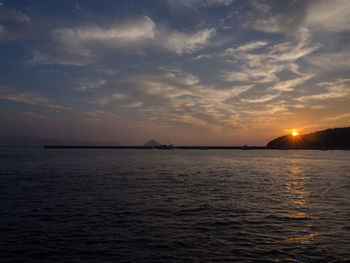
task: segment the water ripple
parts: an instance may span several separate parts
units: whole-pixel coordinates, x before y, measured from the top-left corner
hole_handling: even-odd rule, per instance
[[[188,150],[162,151],[151,150],[147,151],[70,150],[47,151],[40,149],[14,149],[1,149],[0,156],[0,257],[11,262],[236,262],[350,262],[350,226],[348,222],[350,215],[350,152],[344,151],[192,151]]]

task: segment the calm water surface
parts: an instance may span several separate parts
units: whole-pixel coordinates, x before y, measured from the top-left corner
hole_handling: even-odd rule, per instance
[[[178,150],[59,150],[0,148],[0,257],[2,262],[228,262],[350,262],[350,151],[304,151]]]

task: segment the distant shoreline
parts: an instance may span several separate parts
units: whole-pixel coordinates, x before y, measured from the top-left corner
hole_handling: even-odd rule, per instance
[[[162,150],[174,150],[178,149],[187,150],[350,150],[349,148],[345,147],[331,147],[309,148],[301,149],[303,148],[287,149],[282,148],[280,149],[272,148],[268,148],[264,146],[62,146],[50,145],[46,145],[42,147],[45,149],[117,149],[124,150],[128,149],[147,150],[155,149]]]
[[[264,146],[63,146],[49,145],[45,145],[44,148],[47,149],[138,149],[142,150],[147,149],[151,149],[170,150],[174,149],[205,150],[219,150],[217,149],[224,150],[264,150],[267,148]]]

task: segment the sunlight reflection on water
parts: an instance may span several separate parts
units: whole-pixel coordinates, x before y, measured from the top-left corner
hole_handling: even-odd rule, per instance
[[[308,198],[311,192],[308,190],[309,178],[305,175],[305,171],[303,167],[304,160],[292,159],[291,158],[288,168],[287,176],[288,180],[286,184],[286,188],[290,209],[285,216],[291,219],[308,219],[312,216],[304,211],[308,211]],[[295,243],[306,244],[311,245],[315,237],[318,233],[312,231],[313,225],[308,223],[306,226],[298,231],[300,234],[290,236],[291,242]]]

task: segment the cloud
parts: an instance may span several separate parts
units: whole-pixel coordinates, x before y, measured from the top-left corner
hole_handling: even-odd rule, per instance
[[[350,31],[350,2],[347,0],[334,0],[332,1],[322,0],[320,1],[312,1],[312,3],[309,7],[305,23],[309,27],[318,31],[329,31],[333,32]]]
[[[179,55],[185,54],[189,54],[204,47],[208,42],[208,40],[214,36],[216,31],[213,29],[204,29],[192,34],[177,32],[172,33],[167,36],[165,33],[165,41],[163,45],[166,49]]]
[[[278,94],[274,94],[260,95],[256,98],[241,99],[242,102],[247,103],[264,103],[272,100],[276,98],[281,94],[279,92]]]
[[[277,82],[275,85],[269,88],[271,90],[286,91],[291,91],[295,90],[293,88],[302,84],[309,79],[313,77],[314,76],[310,74],[306,74],[302,76],[297,78]]]
[[[253,127],[263,127],[267,121],[274,121],[294,114],[289,108],[289,104],[284,100],[277,99],[281,94],[282,90],[267,90],[263,91],[254,85],[235,85],[225,88],[220,88],[208,85],[202,85],[197,77],[178,70],[168,70],[161,73],[135,75],[114,84],[117,90],[99,98],[93,101],[103,107],[110,109],[115,109],[119,116],[128,116],[129,120],[135,121],[142,119],[148,125],[175,127],[189,126],[196,127],[206,130],[222,130],[229,129],[233,130],[237,128],[246,129]],[[285,91],[289,84],[285,84]]]
[[[244,51],[248,51],[253,50],[266,46],[268,43],[265,41],[253,41],[255,42],[250,42],[243,45],[239,47],[235,50],[236,49],[229,49],[225,51],[231,53],[237,51],[239,51],[237,52]]]
[[[242,45],[227,49],[219,55],[227,61],[236,70],[232,71],[226,69],[221,71],[221,77],[224,82],[249,86],[253,87],[236,97],[236,101],[240,103],[244,103],[248,105],[257,104],[263,105],[266,109],[269,103],[281,101],[282,104],[286,104],[286,100],[290,100],[288,93],[293,91],[300,86],[315,76],[313,73],[308,73],[301,69],[300,60],[318,49],[318,45],[312,45],[311,36],[308,30],[304,28],[294,34],[289,36],[286,40],[271,44],[266,41],[258,41],[248,42]],[[247,109],[242,108],[243,112]],[[279,104],[278,107],[283,107]]]
[[[140,75],[134,76],[122,81],[121,84],[126,86],[125,90],[115,93],[109,96],[100,98],[97,102],[102,105],[103,105],[117,101],[123,101],[129,104],[136,101],[141,101],[149,105],[166,103],[176,96],[191,95],[195,95],[198,91],[196,84],[198,81],[197,77],[190,74],[167,72],[158,74]]]
[[[244,85],[240,86],[234,86],[232,89],[232,93],[234,96],[238,96],[247,91],[253,88],[255,86],[251,85]]]
[[[346,113],[342,114],[333,116],[327,117],[324,118],[325,121],[335,121],[347,118],[350,118],[350,113]]]
[[[113,114],[110,113],[102,110],[90,110],[86,111],[81,111],[80,114],[82,114],[92,118],[95,120],[100,120],[108,118],[114,118]]]
[[[253,76],[245,72],[232,72],[224,71],[222,77],[223,75],[223,79],[227,82],[231,82],[235,81],[242,82],[246,82],[252,80],[257,76]]]
[[[206,28],[193,33],[186,33],[176,31],[162,27],[157,27],[153,20],[146,16],[126,21],[122,23],[114,23],[106,25],[93,25],[59,28],[52,31],[51,40],[46,47],[37,48],[33,53],[32,64],[53,64],[74,65],[79,66],[91,64],[91,63],[110,59],[111,54],[115,55],[136,54],[144,54],[146,49],[151,48],[156,51],[169,51],[178,55],[189,54],[202,48],[208,44],[209,39],[215,35],[215,30]]]
[[[197,56],[191,59],[196,60],[197,60],[205,58],[210,58],[214,55],[210,54],[201,54]]]
[[[22,114],[32,119],[46,119],[47,117],[46,115],[40,114],[33,112],[25,111],[27,112],[22,112]]]
[[[127,96],[122,93],[115,93],[108,96],[104,96],[99,98],[100,99],[90,101],[90,103],[95,104],[97,104],[101,106],[104,106],[113,102],[119,101],[123,100],[127,98]]]
[[[243,21],[242,25],[246,28],[272,33],[282,33],[280,32],[288,33],[297,31],[301,26],[305,18],[306,12],[307,1],[294,1],[284,5],[288,7],[282,10],[275,11],[275,7],[272,2],[263,1],[259,0],[251,0],[250,3],[252,7],[252,10],[246,13],[242,19]]]
[[[0,86],[0,99],[9,100],[14,102],[23,103],[34,105],[52,110],[71,110],[71,108],[60,105],[53,103],[47,98],[36,93],[30,92],[21,92],[13,88],[12,88],[5,86]]]
[[[124,106],[127,108],[137,108],[142,106],[143,104],[143,102],[141,101],[137,101],[133,102]]]
[[[101,58],[110,56],[111,51],[130,50],[136,51],[141,50],[148,43],[150,43],[155,36],[155,24],[149,17],[145,16],[140,18],[120,23],[101,26],[95,25],[60,28],[53,30],[51,36],[51,41],[47,46],[33,52],[33,57],[31,63],[36,64],[51,64],[86,65]]]
[[[318,49],[318,45],[311,45],[311,37],[307,29],[301,29],[295,34],[294,39],[270,45],[264,41],[249,42],[235,48],[230,48],[221,54],[221,57],[228,58],[227,61],[237,67],[238,70],[233,71],[225,70],[222,73],[222,79],[227,82],[239,82],[248,84],[257,83],[276,83],[271,89],[289,91],[294,85],[298,85],[311,78],[311,74],[306,74],[301,72],[297,63],[299,59],[308,55]],[[285,80],[282,83],[278,74],[284,71],[289,71],[291,76],[296,75],[294,79]]]
[[[324,82],[318,83],[318,86],[324,89],[321,89],[321,92],[313,92],[313,94],[309,95],[302,96],[295,98],[296,101],[305,102],[307,102],[313,100],[320,100],[337,99],[347,97],[350,93],[350,79],[339,79],[333,82]]]
[[[204,7],[221,6],[227,6],[233,3],[233,0],[166,0],[166,1],[170,8],[181,9],[192,9],[192,10],[196,9],[200,7]]]
[[[258,18],[254,18],[254,20],[249,21],[245,23],[245,25],[246,27],[260,31],[268,32],[272,33],[279,32],[283,31],[282,30],[278,20],[282,19],[278,16],[276,17]]]
[[[254,9],[246,14],[243,25],[247,28],[273,33],[284,33],[288,34],[296,31],[301,28],[305,27],[309,29],[313,32],[342,32],[350,30],[350,2],[346,0],[338,0],[330,1],[326,0],[292,1],[286,4],[282,8],[272,2],[255,0],[250,2],[253,8]]]
[[[121,25],[117,25],[105,27],[104,28],[96,25],[84,27],[69,28],[65,28],[57,29],[53,31],[54,36],[59,42],[66,43],[69,45],[81,45],[93,43],[94,41],[98,42],[109,41],[113,44],[122,46],[130,44],[143,42],[154,38],[154,32],[155,24],[149,17],[145,16],[135,21],[131,21]]]
[[[31,24],[31,18],[19,11],[12,9],[5,8],[1,3],[0,8],[0,41],[7,41],[16,39],[24,36],[29,32],[27,32]]]
[[[21,93],[14,89],[4,86],[0,86],[0,98],[17,102],[21,102],[35,105],[40,104],[45,104],[49,102],[50,101],[46,98],[34,93],[29,92],[25,92]]]
[[[307,61],[313,68],[321,70],[323,72],[330,72],[334,71],[335,72],[341,70],[346,70],[350,69],[350,52],[346,50],[347,51],[343,51],[339,50],[340,51],[326,52],[320,52],[312,55],[306,58]]]
[[[93,89],[100,88],[106,84],[107,83],[106,80],[102,79],[92,79],[84,78],[80,80],[79,84],[79,88],[73,90],[84,91],[85,91]]]
[[[235,113],[228,101],[235,96],[234,92],[239,95],[251,87],[240,87],[229,89],[220,90],[213,87],[200,85],[199,79],[195,76],[178,70],[164,70],[160,73],[154,74],[135,75],[127,79],[117,83],[118,91],[107,96],[103,96],[95,101],[98,105],[118,108],[120,113],[125,108],[131,111],[142,119],[147,120],[153,123],[160,123],[170,125],[188,125],[211,129],[229,126],[233,127]],[[121,85],[124,88],[120,89]]]

